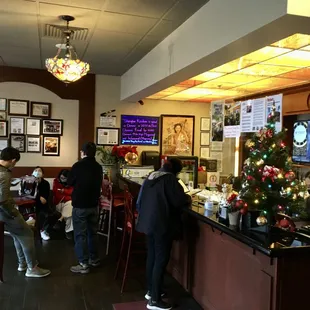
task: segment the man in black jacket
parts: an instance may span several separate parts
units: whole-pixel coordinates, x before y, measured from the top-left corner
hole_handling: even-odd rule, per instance
[[[182,164],[180,160],[176,158],[172,158],[158,171],[152,173],[145,181],[140,191],[137,203],[137,207],[139,214],[136,230],[147,235],[148,256],[146,269],[147,273],[148,291],[145,297],[149,301],[147,307],[149,309],[159,310],[164,309],[171,309],[170,305],[162,301],[162,290],[163,279],[166,267],[169,261],[173,240],[178,239],[181,234],[181,217],[182,209],[187,206],[191,201],[190,196],[186,195],[176,176],[182,169]]]
[[[98,252],[97,231],[98,225],[98,204],[101,191],[103,175],[101,166],[97,163],[95,158],[96,150],[96,144],[89,142],[84,144],[81,151],[81,160],[73,165],[72,169],[67,181],[69,186],[73,186],[72,201],[73,210],[72,214],[75,242],[75,251],[79,261],[79,265],[71,267],[71,271],[75,273],[80,273],[84,274],[89,273],[89,266],[95,267],[100,265],[100,262]]]

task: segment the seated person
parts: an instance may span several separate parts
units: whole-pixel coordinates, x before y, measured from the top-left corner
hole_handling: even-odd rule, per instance
[[[53,191],[54,203],[56,206],[56,210],[61,213],[61,217],[59,221],[65,220],[66,225],[65,230],[67,238],[71,237],[70,231],[71,232],[73,231],[72,214],[72,200],[71,196],[72,194],[73,188],[67,185],[67,179],[69,174],[69,170],[63,169],[61,171],[56,179],[54,179],[53,186]]]
[[[49,233],[47,231],[49,226],[48,221],[49,209],[48,202],[50,191],[50,186],[49,182],[44,179],[44,173],[42,168],[40,167],[36,167],[32,175],[36,178],[37,186],[37,193],[35,198],[36,202],[36,216],[39,221],[39,226],[41,233],[41,238],[46,241],[50,239]]]

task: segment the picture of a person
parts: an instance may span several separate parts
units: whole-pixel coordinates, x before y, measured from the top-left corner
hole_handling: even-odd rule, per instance
[[[178,123],[174,125],[174,132],[172,140],[172,146],[176,147],[175,148],[175,154],[181,155],[179,154],[186,155],[190,155],[191,151],[190,149],[191,147],[191,142],[189,137],[188,136],[181,123]]]

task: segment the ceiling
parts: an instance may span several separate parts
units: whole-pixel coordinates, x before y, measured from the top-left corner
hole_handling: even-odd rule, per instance
[[[205,102],[227,99],[234,99],[273,90],[281,89],[302,84],[310,83],[310,35],[302,34],[296,34],[244,56],[208,71],[153,95],[147,98],[154,99]]]
[[[73,27],[83,28],[83,35],[79,36],[73,43],[80,58],[90,63],[91,71],[96,74],[121,75],[130,68],[200,8],[210,0],[47,0],[43,1],[35,0],[0,0],[0,64],[2,59],[5,65],[32,68],[45,68],[44,63],[46,58],[55,56],[57,50],[55,45],[61,41],[53,32],[48,31],[48,25],[64,25],[64,22],[59,20],[58,15],[72,15],[77,19],[69,24]]]

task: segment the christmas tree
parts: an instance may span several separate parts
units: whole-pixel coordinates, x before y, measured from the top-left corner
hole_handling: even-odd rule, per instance
[[[286,213],[290,215],[295,211],[292,211],[304,203],[305,187],[296,177],[292,169],[292,162],[289,156],[288,149],[285,143],[286,131],[285,129],[277,133],[275,127],[277,116],[275,113],[275,107],[273,106],[268,118],[266,127],[253,135],[252,139],[247,140],[245,145],[249,150],[249,155],[244,164],[241,179],[241,187],[238,198],[244,212],[247,210],[261,210],[261,215],[270,218],[277,212]]]

